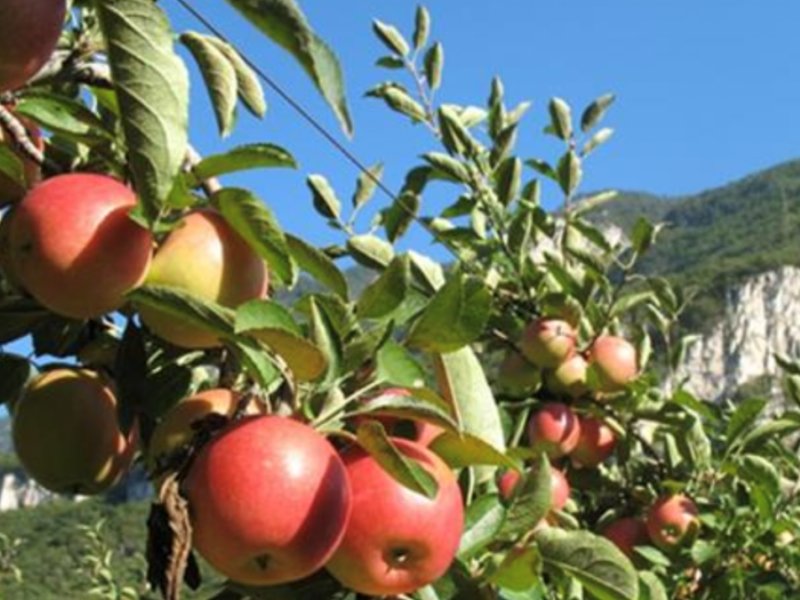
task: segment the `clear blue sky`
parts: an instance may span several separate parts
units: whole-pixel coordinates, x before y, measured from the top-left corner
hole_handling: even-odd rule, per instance
[[[552,157],[559,148],[540,133],[545,121],[547,99],[558,94],[579,109],[593,98],[610,90],[619,97],[606,122],[617,130],[614,139],[587,164],[584,192],[604,188],[636,189],[667,195],[694,193],[800,155],[800,66],[799,3],[794,0],[777,0],[766,3],[723,0],[674,0],[667,2],[572,0],[505,0],[496,3],[473,0],[432,0],[427,3],[433,18],[433,37],[444,43],[447,59],[441,99],[466,104],[484,102],[492,75],[502,75],[510,102],[531,99],[535,106],[520,137],[522,156]],[[336,50],[343,64],[357,134],[350,146],[366,163],[386,162],[386,181],[396,190],[405,172],[432,143],[426,131],[388,113],[379,101],[363,98],[364,91],[390,74],[372,65],[383,48],[370,32],[371,20],[376,17],[410,31],[416,1],[301,1],[312,25]],[[302,163],[299,172],[262,172],[232,182],[255,187],[273,208],[286,228],[321,242],[337,241],[313,215],[303,180],[311,171],[327,174],[344,201],[350,198],[355,172],[278,98],[269,93],[271,108],[263,124],[244,116],[234,136],[222,145],[251,141],[271,141],[287,145]],[[298,68],[220,0],[199,5],[256,60],[331,129],[339,131],[331,115]],[[199,147],[208,152],[221,147],[210,124],[205,92],[195,84],[193,130]],[[197,28],[173,0],[163,1],[178,28]],[[427,200],[430,206],[443,206],[452,199],[441,190]],[[411,239],[416,245],[427,243],[421,234]]]

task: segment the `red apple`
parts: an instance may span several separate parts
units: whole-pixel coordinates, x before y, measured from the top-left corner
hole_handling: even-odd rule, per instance
[[[670,550],[682,545],[684,541],[692,537],[699,525],[698,510],[694,502],[684,495],[677,494],[662,497],[651,507],[647,515],[646,526],[651,541],[657,546],[665,550]]]
[[[551,468],[551,480],[552,500],[551,511],[557,511],[562,509],[566,504],[569,498],[571,491],[571,489],[567,479],[563,472],[555,468]]]
[[[526,358],[537,366],[544,368],[554,368],[574,352],[577,340],[577,336],[572,326],[564,320],[542,318],[530,323],[523,333],[520,343],[520,348]]]
[[[588,390],[587,383],[587,374],[588,364],[582,355],[576,353],[569,357],[552,371],[546,374],[546,382],[548,387],[554,394],[567,395],[573,398],[577,398],[586,394]]]
[[[362,594],[378,596],[390,596],[410,593],[440,578],[451,565],[460,542],[464,520],[463,500],[456,478],[446,464],[434,453],[417,443],[395,438],[394,442],[401,453],[421,466],[433,476],[439,486],[437,496],[432,499],[404,487],[389,475],[372,457],[359,447],[352,447],[343,454],[353,491],[353,513],[344,538],[327,566],[332,575],[346,587]]]
[[[597,377],[598,391],[610,393],[621,391],[628,384],[635,379],[638,373],[637,353],[635,347],[625,339],[616,336],[604,335],[598,337],[589,349],[589,362]]]
[[[500,389],[514,396],[529,396],[538,390],[541,385],[542,379],[541,370],[528,361],[520,354],[516,352],[510,352],[505,357],[499,368],[498,377],[498,385]]]
[[[505,500],[510,500],[514,494],[514,493],[522,478],[522,476],[520,472],[513,469],[509,469],[502,474],[498,481],[498,489],[501,497]]]
[[[16,207],[10,233],[10,254],[13,270],[26,290],[44,306],[61,315],[81,319],[98,317],[121,307],[126,292],[135,287],[143,280],[150,263],[152,248],[152,235],[129,218],[128,213],[136,204],[136,197],[128,187],[109,176],[80,173],[54,177],[34,187]]]
[[[202,299],[233,308],[247,301],[265,297],[268,285],[268,272],[264,262],[218,212],[211,210],[200,210],[187,215],[178,227],[172,231],[156,253],[146,283],[153,285],[169,286]],[[178,346],[198,349],[218,346],[222,343],[214,334],[177,321],[173,316],[148,307],[140,307],[142,320],[156,335]]]
[[[559,458],[568,454],[576,447],[580,434],[580,424],[576,415],[568,405],[554,402],[546,404],[533,415],[528,424],[528,436],[530,444],[533,449],[544,451],[551,459]]]
[[[601,535],[613,542],[623,553],[630,558],[634,558],[634,547],[647,544],[649,540],[647,527],[642,519],[633,517],[624,517],[610,523],[602,529]]]
[[[256,416],[231,424],[201,450],[190,468],[184,485],[192,516],[194,548],[219,572],[233,580],[247,585],[268,586],[304,578],[324,565],[342,539],[351,511],[351,489],[343,463],[330,443],[312,428],[295,420],[274,416]]]
[[[13,409],[12,435],[16,452],[25,470],[42,486],[54,492],[63,493],[95,494],[103,492],[119,481],[131,464],[136,447],[137,437],[135,429],[126,436],[121,432],[117,418],[117,400],[111,385],[103,376],[90,370],[61,368],[45,372],[30,382]]]
[[[612,454],[616,444],[616,436],[613,430],[601,420],[593,417],[579,417],[580,427],[580,434],[577,444],[570,455],[573,462],[581,467],[596,467]]]
[[[66,8],[66,0],[3,0],[0,4],[0,92],[12,91],[20,87],[41,69],[54,51],[64,23]]]
[[[24,186],[4,173],[0,173],[0,206],[4,206],[22,199],[28,189],[40,181],[41,177],[41,170],[38,164],[26,156],[17,148],[13,146],[8,132],[0,125],[0,145],[9,145],[17,157],[22,161],[24,177]],[[26,131],[31,142],[40,150],[44,149],[45,142],[37,125],[29,119],[20,115],[15,115]]]

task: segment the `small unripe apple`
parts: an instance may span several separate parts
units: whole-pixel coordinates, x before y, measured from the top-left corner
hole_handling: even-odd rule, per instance
[[[127,292],[141,283],[149,266],[152,253],[152,235],[127,216],[136,203],[134,192],[113,178],[103,175],[76,173],[53,177],[34,187],[15,208],[9,238],[12,270],[26,290],[40,303],[57,314],[78,319],[96,318],[121,307]]]
[[[613,542],[624,554],[630,558],[634,558],[634,547],[647,544],[649,539],[647,527],[642,519],[633,517],[624,517],[610,523],[602,529],[601,535]]]
[[[42,486],[57,493],[94,494],[103,492],[119,481],[127,471],[132,461],[137,439],[135,429],[126,436],[121,432],[117,417],[117,400],[111,385],[103,376],[89,370],[60,368],[45,372],[31,381],[14,407],[12,426],[12,434],[15,450],[25,470]]]
[[[648,511],[646,522],[647,530],[652,542],[660,548],[667,551],[682,545],[686,541],[691,538],[699,527],[698,510],[694,502],[682,494],[661,497]]]
[[[573,398],[577,398],[582,396],[588,392],[587,381],[587,376],[588,364],[582,355],[575,353],[559,365],[553,371],[546,373],[545,379],[548,389],[555,394],[567,395]]]
[[[353,513],[344,538],[327,566],[330,573],[348,589],[371,596],[392,596],[410,593],[439,579],[450,567],[459,545],[464,521],[463,499],[456,479],[449,467],[436,455],[418,443],[395,438],[394,442],[401,453],[427,471],[438,482],[438,491],[433,499],[404,487],[388,474],[372,457],[359,447],[351,447],[343,455],[353,492]]]
[[[41,69],[53,53],[59,38],[66,14],[66,0],[3,0],[0,4],[0,93],[15,90],[21,86]]]
[[[10,146],[16,156],[22,161],[24,177],[24,186],[4,173],[0,172],[0,206],[4,206],[22,199],[28,189],[40,181],[41,177],[41,170],[38,164],[29,158],[19,149],[13,145],[10,134],[0,125],[0,145]],[[44,150],[45,142],[37,125],[29,119],[20,115],[15,115],[28,134],[29,139],[39,151]]]
[[[247,301],[265,297],[268,285],[268,272],[264,262],[218,212],[211,210],[198,210],[185,217],[175,230],[171,232],[156,253],[146,283],[150,285],[168,286],[193,295],[203,300],[234,308]],[[178,346],[195,349],[209,348],[221,345],[220,340],[214,334],[178,321],[172,316],[149,307],[140,307],[140,314],[145,324],[158,336]]]
[[[637,353],[635,347],[625,339],[616,336],[604,335],[598,337],[590,347],[588,353],[590,365],[597,377],[598,391],[610,393],[621,391],[637,377],[638,372]]]
[[[559,458],[572,452],[577,444],[580,434],[580,423],[576,415],[569,406],[561,403],[554,402],[546,404],[533,415],[528,424],[528,437],[531,447],[536,450],[542,450],[552,459]]]
[[[312,428],[292,419],[273,416],[247,417],[230,425],[203,447],[190,467],[184,485],[192,519],[194,548],[219,572],[234,581],[253,586],[269,586],[301,579],[313,573],[326,563],[342,538],[351,512],[351,489],[344,465],[331,444]]]
[[[509,352],[505,357],[499,368],[498,377],[498,385],[500,389],[514,396],[527,396],[532,394],[538,390],[541,385],[542,379],[541,370],[528,361],[520,354],[516,352]]]
[[[520,348],[526,358],[537,366],[544,368],[554,368],[567,358],[575,351],[577,336],[573,327],[565,321],[556,319],[541,318],[530,323],[524,331],[520,344]]]
[[[592,468],[597,466],[612,454],[616,445],[616,436],[613,430],[601,420],[593,417],[579,417],[580,427],[580,433],[578,441],[570,455],[573,462],[579,466]]]

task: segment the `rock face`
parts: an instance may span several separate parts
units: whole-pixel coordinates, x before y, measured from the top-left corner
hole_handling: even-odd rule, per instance
[[[773,356],[777,352],[791,357],[800,355],[800,269],[793,267],[783,267],[777,270],[754,276],[738,287],[729,291],[724,316],[709,333],[690,347],[677,377],[677,382],[686,377],[685,387],[699,397],[715,401],[730,396],[743,386],[765,377],[773,377],[772,390],[774,397],[781,395],[777,382],[780,371]]]

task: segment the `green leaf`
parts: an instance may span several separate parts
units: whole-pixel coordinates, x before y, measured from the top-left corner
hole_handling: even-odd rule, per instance
[[[738,474],[741,478],[753,485],[762,488],[766,493],[772,502],[780,493],[781,474],[777,467],[770,461],[764,457],[754,454],[746,454],[739,459]]]
[[[410,396],[403,394],[383,393],[359,407],[356,411],[350,412],[349,416],[363,415],[368,416],[386,416],[432,423],[452,432],[457,432],[458,428],[457,424],[449,413],[447,405],[440,399],[436,398],[432,392],[425,393],[421,390],[409,389]]]
[[[758,398],[751,398],[743,401],[738,405],[728,421],[726,432],[726,440],[728,447],[732,447],[733,445],[741,436],[745,432],[752,429],[761,414],[767,405],[767,400]]]
[[[404,301],[410,285],[410,263],[406,254],[394,258],[387,268],[377,279],[365,288],[356,305],[356,313],[360,318],[375,319],[383,317],[391,313]]]
[[[311,28],[295,0],[226,0],[263,33],[290,53],[301,65],[333,110],[346,134],[352,135],[353,127],[345,95],[344,80],[340,64],[334,53],[326,44]]]
[[[38,91],[25,92],[14,111],[30,118],[49,130],[71,140],[89,143],[113,140],[113,134],[107,130],[102,120],[93,112],[79,101],[61,95]]]
[[[238,85],[236,70],[225,54],[205,36],[195,32],[189,31],[180,36],[181,42],[187,47],[198,64],[211,99],[220,135],[226,137],[232,132],[235,122],[235,112],[237,99]]]
[[[576,191],[581,182],[583,175],[581,160],[574,151],[571,150],[562,156],[559,162],[557,170],[558,174],[558,182],[565,195],[570,196]]]
[[[653,572],[647,571],[639,571],[640,593],[640,600],[668,600],[668,595],[663,583]]]
[[[331,290],[344,300],[348,299],[349,292],[346,278],[333,262],[320,250],[301,239],[290,234],[286,234],[285,237],[290,254],[300,269],[311,275],[314,279]]]
[[[26,185],[26,178],[24,165],[19,155],[7,144],[2,144],[0,147],[0,173],[23,189]]]
[[[379,350],[376,357],[376,378],[388,384],[409,387],[418,387],[425,384],[426,372],[409,351],[390,339]]]
[[[327,358],[320,349],[300,335],[279,327],[253,327],[242,331],[264,344],[283,359],[298,381],[305,382],[317,380],[326,372],[328,365]]]
[[[444,271],[441,264],[426,256],[411,250],[408,253],[411,260],[412,272],[413,278],[432,294],[438,291],[446,282]]]
[[[505,519],[506,511],[497,495],[482,495],[469,505],[466,511],[464,529],[458,551],[458,557],[462,560],[467,560],[478,553],[495,539]]]
[[[528,590],[539,581],[542,562],[538,549],[534,546],[529,547],[513,547],[507,554],[496,570],[489,575],[488,580],[504,589],[520,592],[524,592]]]
[[[193,183],[239,171],[262,168],[282,167],[297,168],[297,164],[293,156],[285,149],[273,144],[260,143],[240,146],[223,153],[208,156],[202,159],[193,169]]]
[[[403,192],[395,199],[390,207],[382,211],[383,224],[386,232],[387,237],[392,243],[404,235],[417,216],[419,212],[421,202],[420,197],[417,193],[409,192]]]
[[[276,367],[272,361],[268,353],[261,344],[254,340],[250,339],[240,339],[235,342],[233,347],[239,360],[246,371],[265,392],[269,393],[275,390],[282,380],[282,374]]]
[[[451,468],[456,469],[480,465],[501,466],[513,469],[518,469],[519,465],[516,460],[507,456],[504,452],[496,448],[482,439],[471,434],[452,431],[441,434],[431,445],[431,449],[443,459]]]
[[[548,107],[551,119],[551,125],[557,137],[565,141],[569,140],[572,136],[573,130],[571,110],[568,104],[562,98],[553,98],[550,102]]]
[[[402,58],[395,56],[384,56],[376,61],[376,66],[379,66],[388,69],[396,70],[405,68],[405,62]]]
[[[434,499],[438,493],[438,485],[435,479],[421,466],[401,453],[388,437],[382,425],[376,421],[366,421],[358,427],[357,434],[358,442],[378,463],[385,471],[403,486],[430,499]]]
[[[12,405],[17,400],[29,379],[33,373],[33,369],[31,363],[26,358],[12,354],[0,353],[0,405],[7,403]]]
[[[307,185],[312,193],[314,206],[318,213],[324,217],[331,219],[338,220],[341,214],[341,203],[337,197],[333,189],[326,178],[321,175],[310,175],[307,179]]]
[[[342,343],[332,322],[325,312],[320,307],[316,298],[312,297],[310,301],[310,326],[311,338],[314,343],[323,353],[327,361],[328,368],[322,384],[329,385],[338,379],[341,374],[343,359]]]
[[[301,329],[288,310],[281,305],[271,300],[265,299],[251,300],[237,308],[235,316],[235,333],[240,333],[260,329],[276,329],[297,335],[302,335]]]
[[[431,90],[435,90],[439,88],[441,84],[443,67],[444,67],[444,50],[442,44],[437,42],[429,49],[424,58],[424,63],[426,78],[429,86]]]
[[[408,344],[424,350],[434,352],[453,352],[477,339],[483,332],[489,318],[491,307],[491,295],[487,287],[476,278],[457,275],[452,277],[437,293],[411,328],[408,337]]]
[[[584,145],[581,152],[582,156],[587,156],[597,148],[607,142],[613,136],[614,130],[610,128],[603,128],[594,134]]]
[[[427,118],[427,113],[424,107],[420,104],[402,87],[396,84],[385,84],[372,89],[366,93],[366,96],[381,99],[394,111],[404,115],[416,122],[424,122]]]
[[[581,130],[586,133],[601,121],[607,110],[613,103],[615,99],[614,94],[605,94],[592,102],[583,112],[581,120]]]
[[[511,157],[500,163],[495,174],[495,179],[497,183],[497,192],[498,200],[505,206],[509,206],[514,199],[518,196],[521,185],[522,162],[519,158]]]
[[[413,40],[415,49],[419,50],[426,45],[429,37],[431,21],[429,13],[425,6],[419,5],[415,15],[415,28],[413,36]]]
[[[551,568],[577,579],[597,600],[639,600],[639,583],[637,573],[627,557],[609,540],[585,531],[567,531],[556,528],[545,528],[535,533],[535,539],[546,568]]]
[[[354,336],[347,340],[344,350],[344,358],[342,370],[346,373],[351,373],[356,371],[366,364],[372,361],[378,351],[391,335],[394,329],[394,325],[393,321],[381,323],[374,327],[364,332],[359,331]]]
[[[296,269],[290,254],[284,233],[271,212],[264,203],[247,190],[236,188],[225,188],[216,192],[211,200],[218,208],[226,220],[257,254],[267,261],[271,272],[281,280],[289,284],[293,283],[296,277]]]
[[[42,323],[48,320],[52,314],[32,300],[25,298],[11,298],[0,301],[0,344],[8,343],[29,333]]]
[[[101,27],[108,46],[108,55],[120,109],[128,159],[134,182],[144,215],[149,221],[156,219],[173,186],[173,181],[181,168],[187,151],[189,101],[188,74],[183,63],[175,53],[170,25],[162,10],[151,0],[115,0],[114,2],[94,1]]]
[[[394,251],[391,245],[385,241],[371,234],[355,235],[347,240],[347,249],[353,258],[357,262],[362,265],[370,268],[382,270],[388,267],[394,257]]]
[[[382,162],[369,168],[366,173],[361,173],[358,178],[355,192],[352,201],[354,207],[358,208],[370,200],[374,194],[383,175],[384,168]]]
[[[256,74],[245,59],[241,56],[235,48],[219,38],[208,36],[208,41],[217,47],[233,66],[236,75],[238,95],[248,110],[256,117],[263,118],[267,111],[267,105],[262,87]]]
[[[652,245],[660,228],[653,224],[644,217],[640,217],[636,222],[631,233],[631,245],[633,249],[637,254],[641,254],[647,251]]]
[[[462,123],[455,109],[451,106],[443,105],[438,112],[438,119],[443,143],[448,151],[453,154],[457,154],[463,156],[473,156],[477,155],[481,147],[477,140],[473,137],[469,131]]]
[[[393,26],[382,22],[377,19],[373,21],[373,30],[376,35],[388,49],[400,56],[406,56],[410,51],[409,45],[401,33]]]
[[[513,540],[525,535],[536,528],[539,523],[545,518],[552,508],[552,484],[551,467],[545,454],[539,456],[538,464],[521,482],[514,494],[499,535],[503,538]]]
[[[445,354],[433,354],[432,359],[438,390],[457,416],[462,431],[479,438],[502,452],[506,451],[505,438],[498,408],[484,373],[482,364],[470,347],[465,347],[456,352]],[[478,470],[479,481],[486,481],[493,476],[494,469]]]

